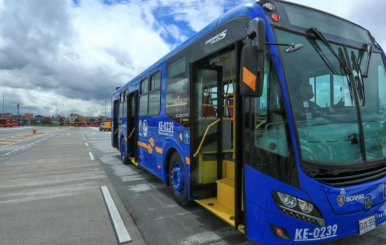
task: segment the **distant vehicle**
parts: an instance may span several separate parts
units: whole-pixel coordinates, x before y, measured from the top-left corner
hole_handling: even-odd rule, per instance
[[[110,121],[102,121],[99,127],[99,131],[111,131],[111,125]]]
[[[19,122],[10,121],[6,119],[0,119],[0,127],[8,127],[19,126],[18,123]]]
[[[240,231],[249,239],[262,244],[305,244],[321,242],[356,234],[361,235],[374,229],[386,221],[386,127],[384,111],[378,107],[386,102],[386,56],[369,31],[351,22],[324,12],[284,1],[260,0],[240,5],[226,13],[161,59],[115,91],[112,98],[112,146],[118,149],[123,163],[132,163],[149,171],[169,186],[177,203],[183,206],[196,202]]]

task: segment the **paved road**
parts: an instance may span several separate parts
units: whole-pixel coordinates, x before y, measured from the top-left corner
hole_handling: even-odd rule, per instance
[[[82,128],[84,134],[93,147],[96,154],[103,166],[110,180],[125,206],[129,211],[148,245],[171,244],[193,245],[194,244],[207,245],[256,244],[249,241],[240,233],[203,208],[197,205],[189,208],[183,208],[176,204],[171,194],[171,190],[167,187],[157,178],[142,169],[138,168],[133,165],[123,165],[119,159],[119,152],[111,147],[110,142],[110,133],[99,132],[88,128]],[[386,244],[386,223],[376,229],[362,236],[354,236],[324,243],[328,245],[375,245]]]
[[[170,188],[166,187],[161,181],[144,170],[131,165],[126,166],[121,163],[118,152],[110,146],[110,132],[99,132],[97,128],[67,128],[45,133],[11,145],[0,147],[0,244],[22,245],[61,244],[98,244],[103,245],[118,244],[100,190],[100,185],[108,186],[128,231],[134,240],[129,245],[176,245],[225,245],[230,244],[253,245],[243,235],[206,210],[197,205],[187,208],[182,208],[174,202]],[[362,236],[354,236],[326,243],[330,245],[357,245],[367,244],[371,245],[386,244],[386,225],[382,225],[375,230]]]
[[[37,134],[38,133],[49,131],[56,128],[57,127],[40,127],[24,126],[22,127],[1,127],[0,130],[0,138],[3,138],[13,136],[27,135],[32,134],[32,130],[35,129],[37,130]]]
[[[144,241],[133,221],[117,195],[99,161],[92,158],[92,150],[88,145],[81,131],[76,128],[67,128],[40,135],[35,138],[9,146],[1,148],[7,152],[9,148],[18,147],[19,151],[13,151],[8,155],[0,157],[0,244],[13,245],[66,245],[70,244],[89,245],[113,245],[117,244],[118,239],[113,228],[101,191],[101,186],[106,186],[113,198],[124,223],[132,238],[132,245],[145,245]]]

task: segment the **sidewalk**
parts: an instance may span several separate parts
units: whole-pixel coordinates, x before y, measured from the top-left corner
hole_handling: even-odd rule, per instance
[[[53,244],[110,245],[118,244],[117,237],[110,219],[100,187],[106,185],[112,196],[132,241],[127,244],[138,245],[146,244],[130,216],[116,193],[98,160],[91,160],[89,155],[91,151],[84,141],[81,131],[75,128],[71,128],[16,156],[0,165],[0,238],[1,244],[14,245],[14,244],[33,245]]]

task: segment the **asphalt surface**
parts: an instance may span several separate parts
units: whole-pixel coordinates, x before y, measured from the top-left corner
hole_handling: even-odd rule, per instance
[[[88,145],[81,131],[77,128],[58,129],[53,128],[53,130],[16,144],[1,148],[2,153],[7,151],[11,153],[0,158],[0,244],[10,245],[74,244],[101,245],[118,244],[117,237],[101,192],[101,186],[107,186],[112,196],[124,223],[132,238],[131,244],[141,245],[145,243],[127,211],[120,200],[99,162],[91,159],[92,149]],[[9,151],[9,149],[17,147],[17,151]]]
[[[181,207],[174,202],[170,188],[165,186],[160,180],[144,170],[133,165],[123,165],[120,160],[118,151],[112,148],[110,142],[110,132],[99,132],[97,128],[71,128],[50,130],[37,130],[43,133],[37,136],[25,137],[24,141],[10,145],[0,146],[0,244],[83,244],[119,244],[100,191],[100,186],[107,186],[111,193],[121,215],[127,230],[133,239],[129,244],[167,245],[172,244],[190,245],[197,244],[202,245],[255,244],[247,239],[239,232],[200,206],[194,205],[188,208]],[[386,225],[381,225],[374,230],[361,236],[354,236],[324,243],[330,245],[352,245],[367,244],[371,245],[386,244]],[[6,140],[0,137],[0,143]]]
[[[126,208],[130,213],[145,240],[148,245],[173,244],[191,245],[195,244],[206,245],[257,244],[248,240],[240,233],[211,213],[200,206],[194,205],[188,208],[184,208],[176,204],[172,196],[170,188],[165,186],[162,181],[150,174],[145,170],[132,165],[123,165],[120,159],[119,152],[111,147],[110,139],[111,135],[110,132],[99,132],[94,129],[88,128],[83,128],[84,135],[92,145],[96,155],[102,164],[111,182],[121,199]],[[386,223],[372,231],[361,236],[353,236],[323,243],[329,245],[361,245],[363,244],[374,245],[386,244]]]

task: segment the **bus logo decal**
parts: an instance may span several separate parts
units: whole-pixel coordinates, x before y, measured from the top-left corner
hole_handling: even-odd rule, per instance
[[[146,137],[148,133],[148,125],[146,120],[144,120],[143,123],[143,136]]]
[[[140,120],[139,123],[139,136],[142,136],[143,134],[143,129],[142,120]]]
[[[370,208],[371,206],[372,201],[372,197],[370,196],[366,196],[364,203],[366,209]]]
[[[343,189],[342,188],[340,194],[337,198],[338,205],[340,206],[340,207],[344,205],[345,201],[345,190]]]
[[[227,30],[224,30],[224,31],[213,37],[206,41],[205,44],[209,44],[210,43],[212,45],[221,40],[225,38]]]

